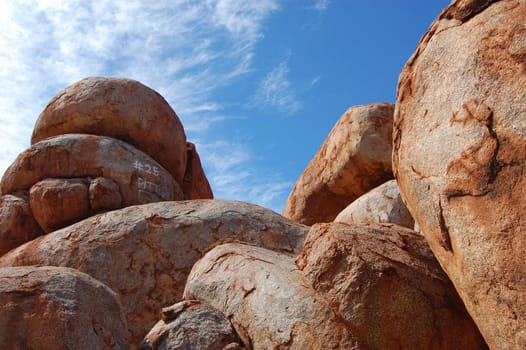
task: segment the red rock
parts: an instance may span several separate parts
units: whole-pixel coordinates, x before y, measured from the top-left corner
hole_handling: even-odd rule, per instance
[[[0,196],[0,256],[12,249],[24,243],[33,239],[42,234],[42,231],[33,216],[27,198],[19,196],[9,195]]]
[[[233,328],[230,322],[222,312],[210,306],[194,300],[195,301],[183,301],[166,308],[163,308],[162,313],[163,319],[158,322],[147,335],[141,345],[141,350],[177,350],[196,349],[221,350],[233,343],[239,346],[240,339]]]
[[[184,293],[186,299],[198,299],[219,309],[228,316],[241,339],[253,349],[356,349],[355,339],[343,322],[333,311],[325,298],[317,294],[294,264],[294,258],[262,248],[236,243],[218,245],[195,264],[188,278]]]
[[[402,200],[397,184],[395,180],[391,180],[366,193],[353,202],[337,215],[334,222],[341,222],[353,225],[358,224],[391,223],[396,224],[413,229],[415,224],[414,220]]]
[[[443,11],[424,36],[400,75],[395,116],[393,164],[402,195],[439,261],[455,285],[467,308],[492,349],[526,349],[526,214],[526,103],[526,39],[526,1],[470,1],[454,1]]]
[[[4,174],[0,186],[1,194],[13,194],[26,192],[36,183],[46,178],[106,177],[119,184],[120,192],[122,196],[122,205],[127,206],[151,202],[182,199],[183,195],[178,184],[169,173],[151,158],[145,154],[124,142],[108,137],[80,134],[69,134],[50,138],[35,144],[19,155]]]
[[[29,201],[34,218],[42,229],[47,233],[79,221],[89,216],[88,183],[87,179],[77,178],[73,179],[45,179],[37,183],[30,188]]]
[[[186,165],[186,138],[183,127],[178,117],[163,97],[153,90],[139,82],[130,79],[90,77],[82,80],[66,88],[53,98],[38,118],[34,128],[31,143],[34,144],[49,137],[72,133],[93,134],[115,138],[131,144],[154,159],[170,173],[178,183],[182,183]]]
[[[126,324],[117,295],[107,286],[85,274],[73,269],[47,266],[39,266],[0,268],[0,348],[5,349],[23,350],[28,349],[42,350],[47,349],[128,349],[128,344]]]
[[[157,320],[162,307],[181,299],[183,290],[189,271],[210,245],[225,240],[238,240],[294,255],[300,252],[308,227],[295,224],[270,210],[242,202],[215,200],[194,200],[174,202],[162,202],[130,207],[98,215],[38,238],[0,257],[0,266],[45,265],[73,267],[101,281],[117,292],[121,299],[131,335],[132,345],[136,348]]]
[[[486,345],[477,328],[469,316],[453,286],[435,259],[424,238],[411,230],[392,224],[357,226],[335,223],[314,225],[309,232],[303,251],[297,259],[297,264],[315,290],[332,306],[337,314],[341,316],[356,338],[360,349],[485,349]]]
[[[187,163],[185,175],[181,186],[186,199],[213,199],[213,193],[207,178],[202,167],[199,155],[194,144],[190,142],[187,142]]]
[[[374,104],[352,107],[340,118],[319,150],[297,181],[287,200],[284,210],[284,216],[303,224],[311,225],[318,222],[330,222],[348,205],[360,196],[393,177],[391,166],[391,144],[392,120],[394,105],[385,103]]]
[[[122,198],[118,184],[110,179],[102,177],[97,177],[90,182],[89,189],[89,202],[91,211],[95,213],[99,213],[120,208],[122,208]]]

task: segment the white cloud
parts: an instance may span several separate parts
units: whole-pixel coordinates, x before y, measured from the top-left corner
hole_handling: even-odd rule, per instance
[[[316,0],[312,5],[307,8],[315,10],[321,12],[322,12],[326,11],[331,1],[329,0]]]
[[[213,189],[215,198],[230,199],[238,199],[243,198],[246,202],[255,203],[281,213],[284,204],[283,200],[288,194],[293,184],[288,181],[284,181],[278,174],[274,174],[269,171],[262,174],[257,170],[250,166],[250,161],[254,158],[249,149],[244,144],[222,141],[207,143],[202,143],[198,141],[195,146],[204,164],[206,164],[205,170],[207,174],[211,174],[208,179],[217,186]]]
[[[154,1],[132,0],[1,0],[0,5],[0,119],[1,138],[0,173],[28,146],[34,122],[49,100],[63,88],[87,76],[122,76],[138,80],[160,92],[175,109],[189,133],[196,138],[212,124],[234,118],[225,114],[221,102],[214,100],[213,93],[240,77],[252,71],[252,62],[257,42],[262,39],[264,22],[278,7],[277,0],[246,1],[242,0],[160,0]],[[231,151],[226,155],[205,147],[200,152],[214,191],[243,200],[256,197],[257,189],[252,189],[252,194],[241,189],[242,181],[254,183],[252,170],[241,170],[251,159],[248,153],[232,151],[241,149],[235,142],[228,146],[217,137],[208,141]],[[271,99],[279,106],[290,104],[286,97],[279,96],[279,85]],[[259,204],[272,203],[272,194],[260,195]],[[275,71],[274,83],[279,84],[279,75],[288,72],[287,67],[284,72]],[[238,176],[234,180],[233,169]]]
[[[299,111],[303,107],[297,96],[296,90],[294,89],[293,85],[289,79],[290,70],[288,64],[288,57],[287,57],[268,73],[262,81],[255,96],[255,103],[263,106],[276,108],[279,112],[292,115]]]

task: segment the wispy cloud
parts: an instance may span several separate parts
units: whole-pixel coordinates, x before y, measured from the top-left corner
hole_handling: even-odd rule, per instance
[[[261,105],[264,107],[271,107],[276,109],[280,112],[289,115],[293,115],[303,107],[298,97],[295,89],[289,78],[290,69],[288,64],[289,58],[287,57],[270,71],[261,82],[258,90],[254,98],[256,103]]]
[[[32,128],[37,117],[51,98],[61,89],[87,76],[121,76],[137,79],[161,93],[174,108],[182,120],[190,140],[203,137],[202,132],[210,130],[210,125],[236,117],[224,114],[222,102],[214,99],[214,93],[253,70],[252,63],[257,42],[263,37],[263,25],[270,14],[278,8],[278,0],[207,0],[203,1],[175,0],[144,1],[138,0],[101,0],[95,1],[73,0],[2,0],[0,4],[0,117],[1,138],[0,175],[19,153],[28,147]],[[218,135],[207,137],[207,141],[231,151],[225,155],[204,146],[199,150],[215,192],[233,198],[244,191],[234,189],[235,184],[242,186],[245,180],[255,186],[267,186],[255,183],[251,178],[252,172],[240,169],[252,159],[242,152],[231,152],[241,148],[236,143],[229,144]],[[286,97],[279,97],[279,86],[272,100],[279,106],[290,104]],[[288,68],[279,68],[274,74],[274,83],[278,85],[279,75],[285,76]],[[273,195],[261,196],[263,202],[270,203]],[[237,199],[256,198],[249,193]],[[238,178],[230,182],[233,177],[233,168]],[[255,187],[254,192],[263,192]]]
[[[247,202],[256,203],[265,207],[272,209],[277,212],[281,212],[283,208],[283,198],[287,196],[290,189],[293,184],[282,179],[279,174],[272,173],[268,171],[263,174],[250,166],[250,162],[254,157],[249,148],[242,144],[224,141],[219,141],[210,143],[197,141],[196,147],[206,167],[205,171],[209,174],[209,180],[215,184],[214,192],[215,198],[230,199],[237,199],[244,198]]]
[[[316,0],[307,8],[310,9],[315,10],[321,12],[321,13],[327,10],[330,4],[331,0]]]

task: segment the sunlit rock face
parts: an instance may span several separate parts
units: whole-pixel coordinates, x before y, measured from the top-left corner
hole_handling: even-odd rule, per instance
[[[386,103],[378,103],[352,107],[342,115],[314,157],[300,176],[290,194],[284,208],[283,215],[297,222],[308,225],[321,222],[331,222],[347,206],[360,196],[377,186],[392,178],[391,161],[392,148],[391,144],[392,124],[394,105]]]
[[[526,88],[526,3],[522,1],[453,1],[430,27],[400,75],[394,121],[394,136],[393,167],[402,195],[437,258],[453,282],[472,316],[492,349],[526,349],[526,244],[526,175]]]

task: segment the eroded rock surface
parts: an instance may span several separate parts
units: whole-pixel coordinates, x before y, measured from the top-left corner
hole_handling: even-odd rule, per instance
[[[454,1],[432,25],[401,73],[397,95],[395,118],[393,165],[402,195],[441,264],[455,285],[466,306],[492,349],[515,349],[526,348],[526,238],[526,137],[526,69],[526,1]]]
[[[222,350],[229,345],[231,349],[235,345],[240,346],[240,341],[239,337],[233,328],[230,322],[222,312],[212,306],[193,300],[179,302],[169,307],[163,308],[162,313],[162,320],[156,323],[155,325],[146,336],[140,348],[142,350],[178,350],[195,349]]]
[[[31,143],[34,144],[49,137],[72,133],[91,134],[106,136],[122,140],[134,146],[154,159],[170,173],[180,185],[185,173],[187,152],[186,143],[186,138],[183,127],[177,115],[163,97],[155,91],[135,80],[119,78],[112,78],[90,77],[73,84],[62,91],[53,98],[38,118],[34,128]]]
[[[364,226],[352,226],[339,223],[315,224],[310,231],[303,251],[297,259],[297,264],[315,290],[322,295],[343,319],[356,338],[360,347],[366,349],[487,349],[484,341],[477,328],[469,316],[454,288],[434,257],[423,236],[401,226],[389,224]]]
[[[190,274],[185,290],[185,298],[201,300],[219,309],[228,316],[245,344],[250,344],[252,349],[355,349],[355,342],[349,330],[331,309],[325,298],[319,295],[311,288],[303,275],[296,267],[292,257],[262,248],[235,243],[218,245],[195,264]]]
[[[0,266],[47,265],[72,267],[86,273],[103,282],[119,294],[131,334],[132,346],[137,347],[147,333],[158,320],[158,315],[162,307],[181,299],[184,286],[189,272],[193,265],[210,245],[222,240],[240,240],[293,255],[301,250],[308,227],[296,224],[276,213],[258,206],[234,201],[210,200],[195,200],[175,202],[162,202],[130,207],[98,215],[36,239],[0,257]]]
[[[0,185],[1,194],[14,194],[27,192],[33,185],[42,180],[48,178],[105,177],[117,183],[122,197],[122,205],[126,206],[157,201],[179,200],[184,197],[178,184],[169,173],[150,157],[128,144],[113,138],[101,136],[81,134],[68,134],[47,139],[35,144],[19,155],[3,175]]]
[[[353,202],[337,215],[334,221],[350,224],[362,224],[385,223],[391,223],[414,229],[414,221],[403,201],[397,185],[396,180],[391,180],[366,193]]]
[[[37,237],[42,234],[42,230],[34,218],[26,196],[5,195],[0,197],[0,256],[12,249]]]
[[[125,320],[118,297],[110,288],[89,276],[74,269],[48,266],[41,267],[30,266],[26,267],[5,267],[0,269],[0,348],[5,349],[21,350],[74,349],[128,349],[128,337]]]
[[[379,103],[352,107],[340,118],[317,153],[300,176],[290,194],[287,201],[283,212],[285,216],[297,222],[308,225],[320,222],[331,222],[344,208],[361,195],[392,178],[391,161],[392,148],[391,144],[392,124],[394,105],[385,103]]]

